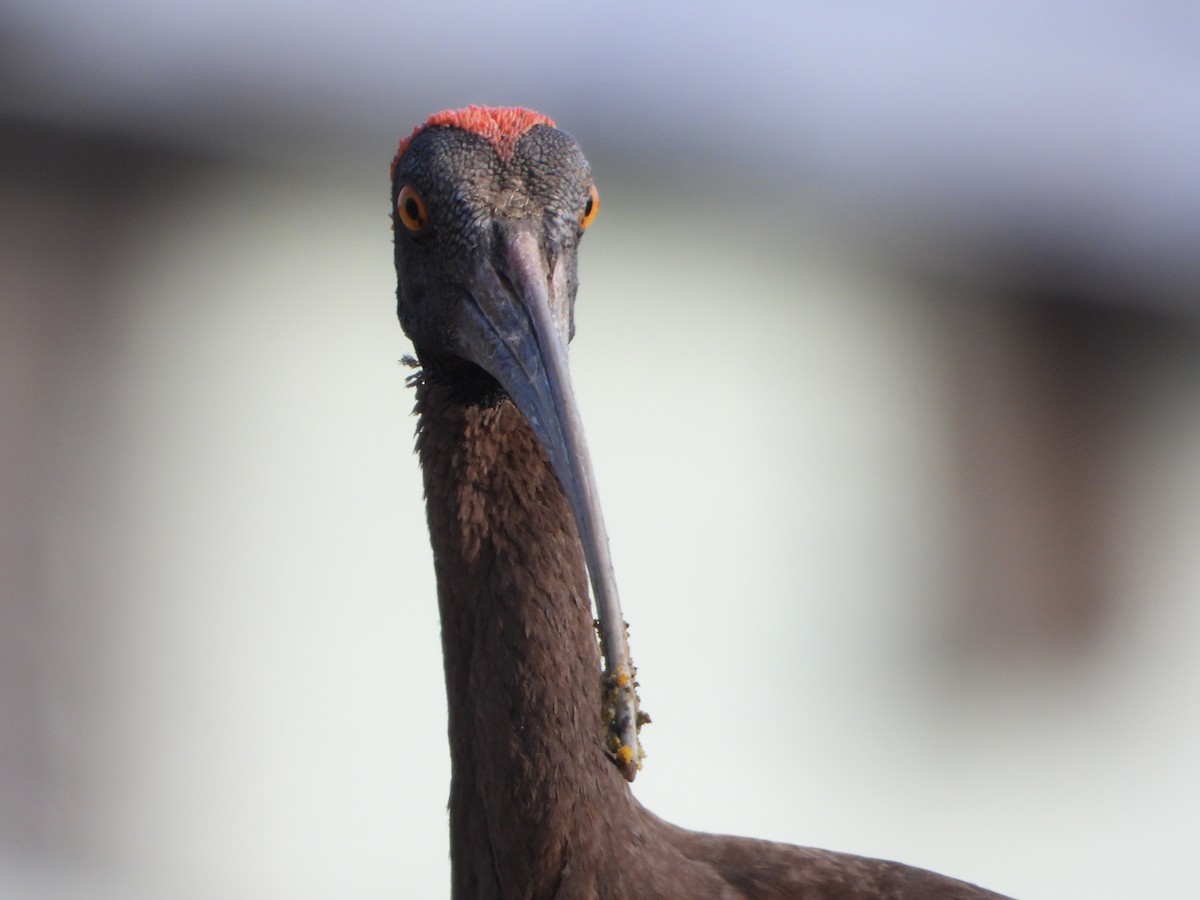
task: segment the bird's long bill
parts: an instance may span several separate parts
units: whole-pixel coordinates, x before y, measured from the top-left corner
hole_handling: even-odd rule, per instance
[[[594,595],[605,666],[602,708],[607,727],[606,750],[627,780],[633,781],[642,755],[637,734],[639,722],[633,668],[593,472],[568,369],[567,353],[570,325],[569,299],[565,272],[559,267],[551,274],[544,260],[533,228],[515,228],[505,233],[499,259],[481,262],[476,272],[472,300],[465,305],[460,351],[496,379],[528,420],[548,455],[571,506],[583,546]]]

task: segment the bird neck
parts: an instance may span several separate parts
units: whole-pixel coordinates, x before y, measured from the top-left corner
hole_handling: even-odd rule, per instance
[[[546,456],[527,421],[507,397],[486,392],[473,398],[428,371],[417,378],[418,441],[438,587],[449,712],[449,734],[452,760],[451,847],[456,894],[473,894],[487,880],[500,887],[553,882],[572,852],[572,842],[588,844],[591,832],[612,827],[628,814],[634,802],[622,777],[604,755],[600,699],[601,667],[590,606],[582,548],[568,503]]]

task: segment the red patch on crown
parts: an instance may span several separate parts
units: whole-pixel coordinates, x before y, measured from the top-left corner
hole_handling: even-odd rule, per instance
[[[491,144],[500,158],[506,161],[510,158],[520,137],[533,127],[540,124],[555,127],[553,121],[547,117],[526,108],[514,107],[488,107],[472,105],[461,109],[442,111],[434,114],[424,123],[416,127],[408,137],[402,139],[391,167],[393,179],[396,167],[412,140],[427,128],[441,126],[456,127],[482,137]]]

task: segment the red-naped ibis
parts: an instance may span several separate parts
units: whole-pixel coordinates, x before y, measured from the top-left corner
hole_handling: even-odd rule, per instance
[[[398,316],[416,351],[417,439],[438,588],[449,715],[452,896],[458,898],[775,898],[982,900],[1001,896],[965,883],[903,864],[757,840],[692,832],[667,823],[640,805],[628,787],[640,765],[639,714],[632,666],[596,489],[567,365],[567,345],[573,334],[577,247],[600,207],[591,171],[576,141],[543,116],[524,109],[472,107],[435,114],[401,142],[391,170]],[[592,619],[589,578],[598,616]]]

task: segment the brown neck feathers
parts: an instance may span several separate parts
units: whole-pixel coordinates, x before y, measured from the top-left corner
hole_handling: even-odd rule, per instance
[[[449,733],[453,767],[450,808],[455,895],[509,895],[504,885],[551,887],[580,832],[606,827],[632,803],[624,781],[603,754],[600,709],[600,660],[593,627],[582,548],[566,498],[538,441],[521,413],[506,397],[478,405],[463,401],[427,374],[417,378],[418,452],[422,467],[438,585],[449,710]]]

